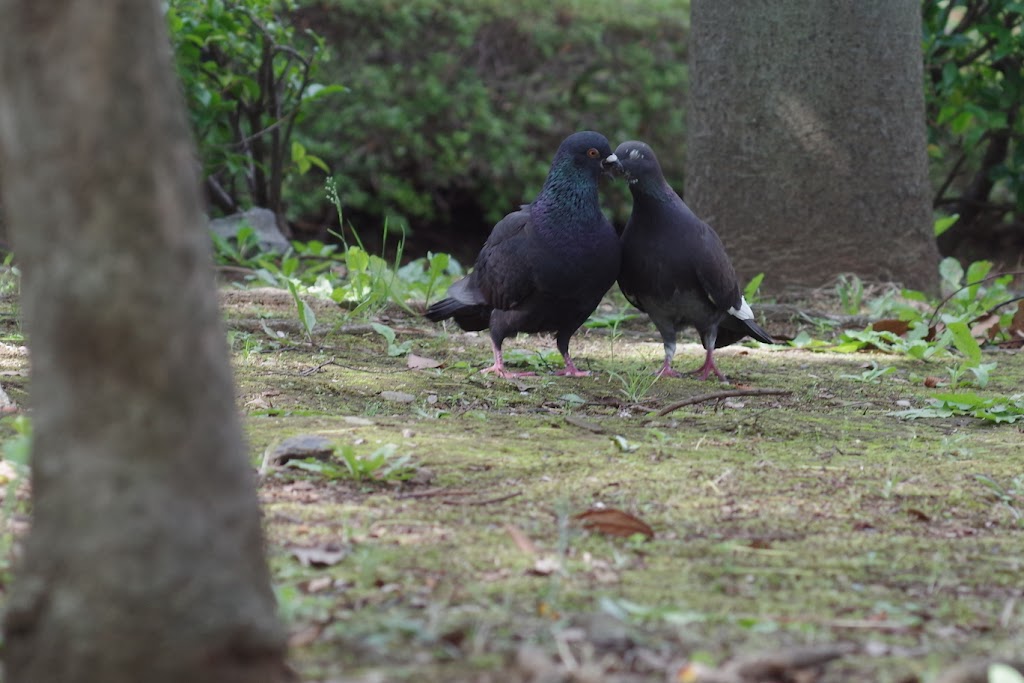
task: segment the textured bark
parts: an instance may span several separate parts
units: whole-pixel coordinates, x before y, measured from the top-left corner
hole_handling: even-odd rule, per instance
[[[932,232],[926,150],[920,8],[918,0],[771,0],[692,0],[691,88],[686,184],[686,201],[720,233],[741,275],[749,277],[764,270],[766,286],[777,290],[789,285],[822,285],[841,272],[854,272],[865,278],[895,280],[915,288],[932,289],[937,283],[937,251]]]
[[[183,106],[171,68],[167,38],[158,0],[0,0],[0,150],[3,202],[23,276],[23,308],[32,361],[32,414],[35,430],[32,458],[34,520],[4,621],[6,681],[222,683],[284,680],[284,634],[278,622],[264,557],[258,507],[240,427],[213,279],[192,149]]]

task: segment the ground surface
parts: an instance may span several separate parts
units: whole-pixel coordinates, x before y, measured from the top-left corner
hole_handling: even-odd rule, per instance
[[[881,355],[813,353],[789,348],[731,347],[718,354],[732,387],[686,379],[663,379],[646,388],[648,373],[660,362],[661,346],[642,318],[617,335],[592,331],[575,338],[574,354],[591,378],[560,378],[547,373],[508,382],[477,373],[491,361],[487,338],[402,317],[383,318],[413,355],[441,362],[442,368],[409,370],[409,355],[389,356],[385,337],[321,310],[318,346],[299,342],[289,303],[234,294],[228,308],[238,383],[255,462],[285,436],[319,433],[365,457],[389,443],[416,467],[410,482],[354,482],[290,468],[267,467],[261,489],[276,578],[295,639],[297,663],[310,679],[386,681],[666,680],[688,658],[711,662],[788,647],[842,644],[855,652],[830,666],[822,681],[932,679],[942,667],[973,655],[1011,656],[1024,650],[1024,531],[1020,497],[1001,497],[978,474],[1010,490],[1023,472],[1021,426],[991,426],[967,418],[903,421],[888,413],[925,402],[924,377],[946,374],[941,366]],[[573,516],[599,506],[622,510],[648,523],[656,536],[648,541],[583,530]],[[1024,355],[1003,352],[985,394],[1010,394],[1024,388]],[[679,400],[728,388],[779,388],[791,394],[741,397],[698,403],[659,417],[655,413]],[[507,345],[514,358],[551,350],[551,339],[523,336]],[[876,383],[859,381],[871,362],[899,368]],[[681,348],[676,367],[699,366],[702,350],[693,344]],[[272,342],[263,325],[288,339]]]
[[[903,421],[888,413],[925,403],[924,377],[946,374],[941,366],[876,354],[815,353],[784,347],[729,347],[717,355],[733,386],[687,379],[646,380],[661,358],[661,346],[644,320],[631,321],[619,335],[593,330],[574,339],[573,353],[590,378],[556,378],[533,351],[550,352],[552,339],[524,336],[507,344],[511,357],[541,370],[539,376],[506,382],[476,372],[491,361],[487,338],[397,315],[378,317],[397,334],[391,345],[364,322],[347,321],[338,309],[319,307],[315,345],[303,340],[287,294],[224,292],[224,306],[253,462],[263,468],[260,490],[277,590],[291,630],[295,664],[309,681],[692,681],[675,673],[686,659],[717,664],[735,657],[799,647],[840,645],[850,653],[829,667],[820,681],[931,681],[946,666],[972,656],[1011,656],[1024,650],[1024,527],[1020,524],[1023,433],[1019,425],[992,426],[967,418]],[[344,468],[275,467],[266,454],[288,436],[320,435],[364,458],[393,443],[391,461],[408,455],[411,479],[354,481],[334,475]],[[601,505],[631,514],[653,528],[653,540],[607,535],[617,517],[586,531],[573,517]],[[1024,388],[1024,354],[992,355],[999,364],[983,394],[1010,394]],[[676,401],[729,388],[783,389],[791,393],[704,401],[657,416]],[[23,398],[25,358],[4,354],[5,384],[15,399]],[[693,344],[681,346],[676,367],[699,366],[702,351]],[[898,368],[875,383],[860,380],[871,362]],[[410,369],[410,354],[442,363],[440,368]]]

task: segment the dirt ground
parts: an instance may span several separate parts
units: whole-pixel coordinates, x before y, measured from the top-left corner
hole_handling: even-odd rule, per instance
[[[967,418],[904,421],[889,413],[926,403],[925,377],[946,375],[942,363],[923,363],[875,353],[836,354],[777,347],[732,346],[716,354],[732,385],[686,379],[648,380],[661,358],[661,345],[645,319],[631,321],[615,333],[591,330],[574,338],[573,355],[593,376],[563,379],[550,373],[561,365],[550,338],[523,336],[506,344],[510,357],[539,376],[508,381],[479,374],[491,360],[487,338],[393,314],[377,318],[395,332],[394,342],[322,305],[313,344],[302,340],[289,299],[271,293],[227,293],[225,301],[238,384],[255,463],[263,464],[262,497],[278,594],[291,629],[295,665],[309,681],[713,681],[702,667],[765,655],[769,664],[842,655],[821,671],[813,666],[790,681],[931,681],[947,666],[976,657],[1010,657],[1024,650],[1021,425],[992,426]],[[370,458],[381,449],[405,461],[407,479],[370,475],[358,482],[338,475],[341,468],[276,467],[270,454],[287,436],[320,435],[357,458]],[[1001,352],[985,395],[1013,394],[1024,386],[1024,356]],[[702,400],[659,415],[676,402],[728,389],[786,392]],[[681,346],[676,367],[699,366],[702,351],[695,343]],[[863,381],[872,364],[897,368],[874,381]]]
[[[331,303],[315,304],[318,323],[311,343],[302,332],[287,292],[223,290],[222,295],[242,411],[260,481],[271,565],[281,609],[290,629],[293,663],[307,682],[555,682],[932,681],[951,665],[978,658],[1019,656],[1024,650],[1024,482],[1022,425],[991,425],[969,418],[903,420],[890,413],[927,402],[926,378],[947,376],[943,362],[926,363],[877,353],[843,354],[754,345],[723,348],[716,356],[732,384],[652,377],[663,350],[646,319],[629,320],[617,330],[583,330],[571,344],[575,359],[592,377],[562,378],[551,373],[562,365],[549,337],[523,336],[506,343],[508,361],[539,375],[506,381],[478,373],[491,362],[488,339],[387,310],[372,318],[395,333],[390,342],[364,318],[351,319]],[[998,365],[984,395],[1018,394],[1024,386],[1024,355],[1019,352],[986,353]],[[25,399],[27,360],[22,349],[5,345],[0,351],[3,385],[18,402]],[[327,442],[327,459],[279,465],[281,444],[293,436]],[[698,367],[703,351],[694,343],[680,345],[676,368]],[[784,315],[768,321],[769,330],[790,336],[809,324]],[[353,480],[341,460],[346,454],[366,476]],[[706,398],[723,390],[777,392]],[[805,665],[785,678],[762,673]],[[896,368],[870,381],[877,368]]]

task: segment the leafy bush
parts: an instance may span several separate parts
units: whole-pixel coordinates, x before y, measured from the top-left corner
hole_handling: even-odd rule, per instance
[[[207,193],[212,204],[229,213],[256,205],[282,214],[288,177],[305,173],[315,166],[327,172],[326,163],[309,152],[295,131],[312,102],[341,90],[340,86],[324,86],[313,81],[326,56],[322,39],[309,30],[301,36],[280,18],[279,11],[294,8],[294,2],[274,0],[170,0],[166,14],[177,64],[202,161]]]
[[[645,138],[660,152],[671,182],[680,187],[683,161],[683,99],[685,94],[688,3],[684,0],[529,0],[513,3],[496,0],[330,0],[307,4],[296,12],[296,21],[322,34],[336,55],[328,70],[350,89],[338,102],[317,107],[313,137],[334,142],[312,150],[332,167],[348,219],[374,230],[388,216],[394,229],[442,223],[457,231],[486,229],[538,190],[559,141],[574,130],[593,127],[608,136],[613,145],[626,138]],[[324,210],[309,182],[307,211]],[[620,201],[625,199],[625,188],[613,187]]]
[[[1014,245],[1024,249],[1024,116],[1020,115],[1024,97],[1024,4],[1013,0],[974,1],[970,0],[923,0],[926,72],[925,87],[929,128],[929,149],[936,192],[936,209],[959,216],[954,225],[939,240],[946,254],[971,240],[993,242],[989,248]]]

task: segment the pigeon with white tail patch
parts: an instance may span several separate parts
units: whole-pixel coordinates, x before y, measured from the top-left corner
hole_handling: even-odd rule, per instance
[[[630,140],[619,145],[615,152],[633,195],[632,214],[622,236],[622,263],[618,283],[627,300],[650,317],[663,339],[665,354],[664,363],[657,373],[663,376],[681,376],[671,367],[676,348],[676,332],[689,325],[695,326],[706,352],[705,364],[693,372],[703,380],[713,373],[722,381],[728,381],[714,363],[713,349],[732,344],[748,336],[765,343],[775,343],[771,336],[755,322],[752,310],[742,296],[735,270],[717,233],[696,216],[668,184],[655,155],[646,143]]]

